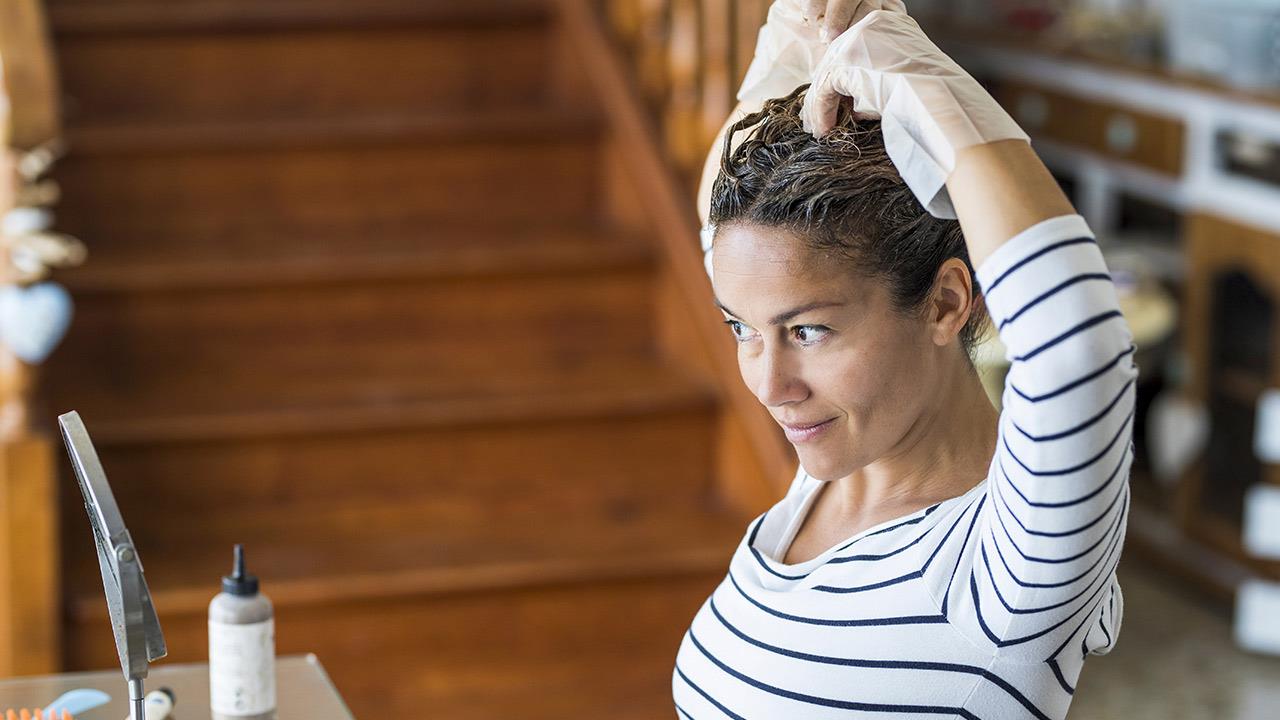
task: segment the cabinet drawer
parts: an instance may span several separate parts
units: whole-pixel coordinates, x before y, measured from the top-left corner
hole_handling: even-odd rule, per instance
[[[1033,139],[1045,139],[1072,146],[1116,160],[1134,164],[1175,177],[1180,176],[1183,169],[1183,152],[1184,126],[1180,121],[1156,116],[1111,104],[1033,85],[1014,81],[1003,81],[996,87],[996,97]]]

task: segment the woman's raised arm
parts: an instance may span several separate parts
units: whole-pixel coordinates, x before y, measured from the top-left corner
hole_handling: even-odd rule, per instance
[[[1137,371],[1131,334],[1119,311],[1116,293],[1097,243],[1014,122],[973,78],[931,43],[912,18],[900,13],[875,12],[834,41],[821,61],[805,103],[804,120],[814,135],[822,136],[834,123],[838,104],[850,97],[855,111],[880,115],[888,154],[921,203],[935,215],[958,217],[990,312],[1011,363],[1004,392],[997,450],[990,470],[988,491],[967,529],[962,548],[952,558],[929,567],[928,579],[944,614],[976,643],[987,644],[1006,658],[1077,668],[1082,654],[1107,651],[1115,639],[1123,601],[1114,577],[1126,526]],[[1059,672],[1058,678],[1067,693],[1076,677]]]

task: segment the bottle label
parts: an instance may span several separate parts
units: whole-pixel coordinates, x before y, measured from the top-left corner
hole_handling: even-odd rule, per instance
[[[275,710],[276,700],[274,661],[274,619],[250,624],[232,624],[209,621],[209,656],[211,708],[214,713],[235,716],[251,716]]]

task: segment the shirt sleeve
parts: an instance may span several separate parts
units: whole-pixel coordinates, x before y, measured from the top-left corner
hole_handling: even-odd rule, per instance
[[[1098,245],[1081,216],[1065,216],[1042,222],[1005,243],[977,269],[977,277],[1010,365],[1003,392],[997,447],[989,473],[987,494],[973,516],[972,530],[948,580],[945,611],[976,642],[992,645],[1000,656],[1028,661],[1051,661],[1068,653],[1103,653],[1115,642],[1122,600],[1115,576],[1127,521],[1137,370],[1131,333],[1119,309],[1116,292]]]

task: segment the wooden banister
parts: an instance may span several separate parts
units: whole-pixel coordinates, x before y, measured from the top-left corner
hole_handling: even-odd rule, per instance
[[[668,160],[676,165],[680,179],[691,187],[696,186],[708,148],[736,103],[733,95],[754,53],[756,37],[768,11],[769,0],[604,0],[612,32],[631,60],[632,71],[661,130],[661,142]]]
[[[713,300],[698,244],[698,221],[692,188],[711,143],[728,114],[736,83],[703,78],[705,68],[735,68],[746,64],[729,55],[713,62],[704,58],[707,47],[722,52],[736,43],[701,41],[707,28],[733,26],[731,0],[689,0],[677,8],[666,0],[618,0],[618,4],[604,7],[617,42],[610,42],[600,17],[585,0],[559,0],[566,27],[579,43],[579,64],[584,67],[615,133],[626,140],[621,150],[638,195],[645,198],[649,217],[660,238],[660,248],[673,288],[672,300],[690,333],[675,353],[707,372],[724,404],[716,455],[717,485],[731,506],[755,514],[775,502],[795,473],[796,459],[780,430],[741,381],[735,355],[713,308]],[[644,45],[654,38],[672,38],[673,46],[659,45],[664,71],[659,84],[645,77],[655,49]],[[652,100],[654,87],[666,88],[647,117],[639,96]],[[675,32],[668,19],[678,19],[696,26]],[[725,109],[722,118],[707,107],[715,102]],[[718,86],[723,95],[709,100],[706,93]],[[696,43],[681,35],[690,31]],[[713,3],[721,6],[714,12],[707,10]]]
[[[60,592],[55,474],[52,439],[30,427],[30,403],[36,377],[35,368],[18,357],[0,337],[0,676],[41,673],[60,669]],[[21,244],[13,227],[14,210],[38,211],[57,191],[44,177],[59,138],[58,89],[51,45],[41,5],[37,0],[0,0],[0,219],[7,221],[0,229],[0,291],[11,292],[43,275],[29,262],[15,262],[14,253],[31,249],[33,240],[49,240],[44,246],[72,247],[72,241],[25,231]]]

